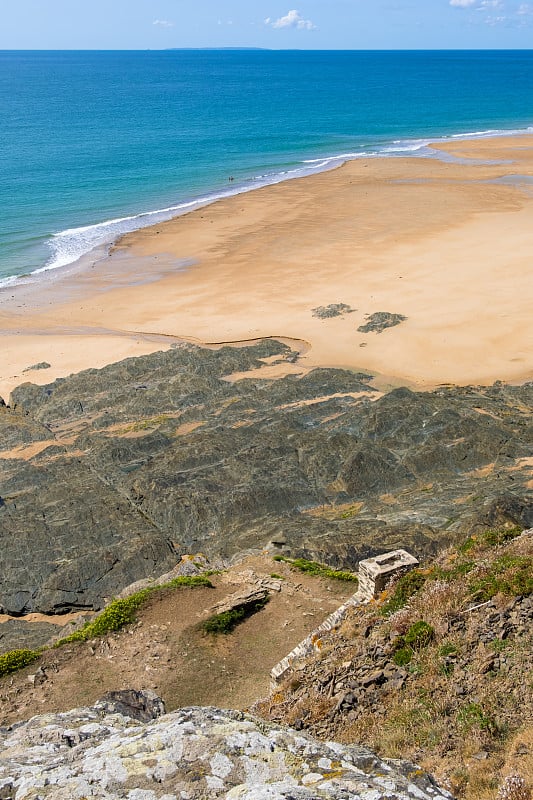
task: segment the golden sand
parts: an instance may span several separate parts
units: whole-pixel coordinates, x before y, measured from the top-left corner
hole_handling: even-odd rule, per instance
[[[124,236],[109,257],[94,264],[44,276],[37,290],[33,284],[4,290],[0,295],[0,334],[3,338],[0,365],[0,394],[6,398],[12,388],[25,380],[43,383],[78,370],[161,349],[180,338],[201,343],[240,342],[274,335],[298,343],[301,367],[338,366],[380,373],[382,380],[427,388],[442,383],[491,383],[495,380],[521,382],[532,378],[533,331],[530,322],[533,294],[530,265],[533,258],[533,184],[524,179],[533,177],[533,135],[460,141],[436,146],[457,159],[443,161],[433,158],[386,158],[351,161],[338,169],[228,198],[173,220]],[[379,311],[403,314],[407,320],[378,334],[358,332],[369,314]],[[329,320],[315,317],[312,308],[342,302],[356,310]],[[51,369],[23,373],[24,369],[40,360],[50,362]]]

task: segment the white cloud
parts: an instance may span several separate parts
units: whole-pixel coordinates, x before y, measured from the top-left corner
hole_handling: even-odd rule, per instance
[[[465,8],[467,8],[473,6],[478,1],[476,0],[450,0],[450,5],[454,7]]]
[[[485,21],[487,25],[494,26],[500,25],[508,22],[509,17],[505,16],[489,16]]]
[[[521,16],[526,16],[533,15],[533,7],[531,4],[527,3],[522,3],[518,9],[517,14]]]
[[[161,20],[157,19],[153,21],[153,25],[167,28],[174,27],[174,22],[166,20]]]
[[[290,10],[286,15],[276,20],[274,20],[269,17],[264,20],[265,24],[270,26],[275,29],[292,28],[299,30],[316,30],[317,26],[310,20],[307,20],[302,17],[298,10]]]

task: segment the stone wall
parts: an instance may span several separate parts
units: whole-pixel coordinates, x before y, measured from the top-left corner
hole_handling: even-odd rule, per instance
[[[366,603],[377,597],[392,578],[417,566],[420,562],[406,551],[399,549],[359,562],[359,586],[358,591],[324,621],[271,670],[271,676],[273,688],[282,682],[298,659],[304,658],[315,649],[320,648],[321,635],[338,627],[345,617],[349,609],[362,603]]]

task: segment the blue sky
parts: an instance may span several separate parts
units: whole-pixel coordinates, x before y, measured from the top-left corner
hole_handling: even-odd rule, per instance
[[[288,0],[223,0],[0,0],[0,49],[159,49],[173,47],[255,46],[268,48],[337,49],[533,48],[533,1],[513,0]]]

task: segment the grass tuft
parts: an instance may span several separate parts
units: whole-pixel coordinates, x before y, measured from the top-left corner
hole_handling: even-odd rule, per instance
[[[531,558],[523,556],[514,556],[505,554],[494,560],[490,566],[479,571],[469,582],[469,588],[475,601],[488,601],[498,594],[509,596],[528,595],[533,594],[533,577],[531,569]]]
[[[291,559],[281,555],[277,555],[273,557],[275,561],[284,562],[304,573],[317,577],[325,578],[349,582],[358,582],[357,575],[350,571],[337,570],[322,564],[302,558]]]

